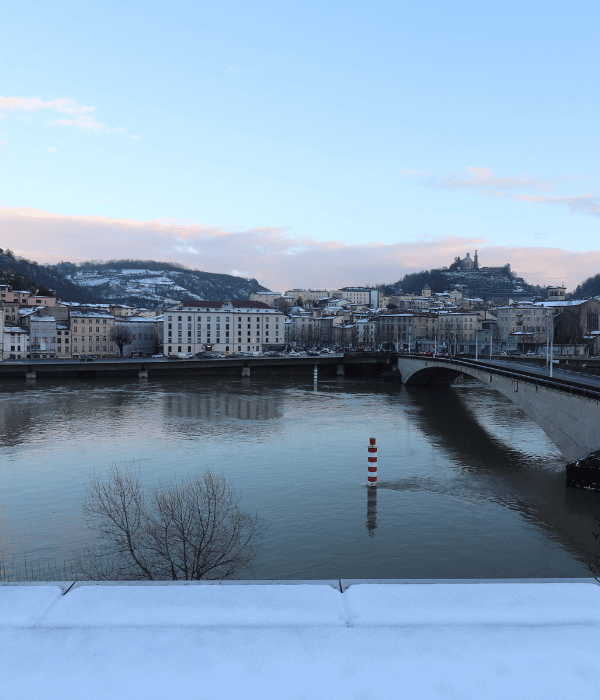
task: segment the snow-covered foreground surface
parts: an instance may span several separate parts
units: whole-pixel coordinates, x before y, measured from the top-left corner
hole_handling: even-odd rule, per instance
[[[75,585],[65,594],[68,585],[0,585],[0,683],[2,697],[20,699],[167,699],[179,697],[221,699],[286,699],[457,698],[490,699],[494,698],[597,699],[600,693],[600,587],[594,582],[518,583],[352,584],[342,594],[334,581],[331,585]]]

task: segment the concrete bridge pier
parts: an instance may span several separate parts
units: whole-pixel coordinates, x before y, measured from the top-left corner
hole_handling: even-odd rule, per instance
[[[36,380],[36,372],[30,368],[28,368],[28,370],[26,372],[26,380]]]
[[[337,364],[336,373],[337,376],[345,376],[345,368],[344,364]]]
[[[147,369],[140,369],[138,372],[138,378],[148,378],[149,374]]]
[[[242,368],[242,378],[250,378],[251,374],[251,370],[249,365],[247,365]]]

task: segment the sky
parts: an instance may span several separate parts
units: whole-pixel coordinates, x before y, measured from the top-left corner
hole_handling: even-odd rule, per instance
[[[481,265],[509,264],[530,283],[575,285],[600,271],[599,95],[597,89],[599,3],[436,1],[304,2],[114,2],[10,0],[4,4],[0,48],[0,245],[37,262],[132,258],[181,262],[196,269],[253,277],[273,291],[395,282],[406,273],[443,266],[477,248]]]

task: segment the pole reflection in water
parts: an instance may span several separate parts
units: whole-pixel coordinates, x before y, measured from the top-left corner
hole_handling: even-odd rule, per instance
[[[366,527],[368,531],[369,537],[374,537],[375,531],[377,528],[377,488],[371,488],[367,487],[367,514]]]

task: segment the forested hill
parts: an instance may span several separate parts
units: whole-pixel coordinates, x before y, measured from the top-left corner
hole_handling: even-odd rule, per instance
[[[488,299],[496,297],[510,297],[515,299],[542,295],[542,287],[527,284],[524,280],[511,272],[509,266],[504,267],[486,267],[473,270],[439,269],[428,270],[416,273],[410,273],[394,284],[380,287],[385,294],[420,294],[423,288],[428,285],[434,294],[452,290],[457,288],[473,297]]]
[[[49,266],[42,265],[24,258],[17,257],[8,249],[0,249],[0,283],[10,285],[12,289],[26,291],[47,296],[55,291],[60,299],[84,303],[94,303],[94,297],[89,291],[67,280],[63,274]]]
[[[226,274],[204,272],[191,269],[179,264],[153,261],[121,260],[105,262],[93,261],[75,264],[67,262],[51,265],[43,265],[14,255],[10,250],[0,248],[0,283],[8,284],[14,289],[45,295],[55,292],[60,300],[92,304],[97,303],[117,303],[152,308],[160,308],[166,298],[178,301],[190,298],[200,300],[217,300],[248,299],[252,291],[270,291],[253,279],[248,279]]]
[[[115,260],[106,262],[91,261],[77,264],[63,262],[51,267],[67,280],[87,292],[92,293],[99,303],[120,303],[140,306],[155,307],[161,306],[165,298],[180,301],[187,299],[206,300],[219,300],[248,299],[250,294],[255,291],[270,291],[258,283],[256,279],[248,279],[220,273],[212,273],[195,270],[179,264],[154,261],[124,260]]]
[[[600,273],[587,279],[577,287],[573,293],[573,298],[578,299],[588,299],[595,296],[600,296]]]

